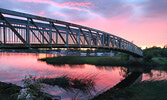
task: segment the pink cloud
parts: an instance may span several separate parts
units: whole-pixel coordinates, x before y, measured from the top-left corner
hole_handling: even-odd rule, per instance
[[[94,6],[91,2],[83,3],[85,2],[79,2],[81,3],[77,2],[67,2],[63,3],[65,6],[69,5],[73,6],[82,7],[90,8]]]
[[[56,12],[52,14],[56,15],[66,17],[66,15],[60,12]]]
[[[85,2],[87,3],[83,2],[72,2],[58,3],[54,1],[50,0],[17,0],[21,2],[37,3],[47,4],[52,5],[57,8],[58,7],[62,9],[64,9],[65,8],[71,10],[69,9],[74,10],[85,12],[87,12],[87,14],[91,15],[92,17],[96,17],[100,16],[96,13],[89,10],[91,9],[85,9],[87,8],[94,7],[94,5],[90,2]],[[54,15],[66,16],[64,14],[59,12],[55,12]],[[31,7],[30,9],[32,9]],[[85,8],[82,8],[83,7]]]
[[[84,7],[89,8],[93,6],[94,5],[90,2],[85,3],[83,2],[77,3],[79,2],[72,2],[58,3],[51,0],[19,0],[17,1],[24,2],[28,2],[37,3],[41,3],[53,5],[56,7],[67,8],[68,9],[72,9],[79,10],[79,11],[83,9],[79,8],[80,7]]]
[[[157,45],[164,46],[167,42],[167,27],[166,29],[167,24],[167,20],[161,19],[150,19],[150,21],[143,18],[144,19],[136,20],[132,20],[127,18],[127,16],[123,15],[125,16],[119,16],[113,17],[106,19],[102,17],[98,17],[97,19],[92,19],[85,21],[80,21],[76,22],[76,23],[87,26],[97,29],[102,30],[109,33],[119,36],[125,39],[130,41],[134,41],[135,44],[139,46],[148,46]]]
[[[41,16],[42,16],[46,13],[43,11],[42,11],[38,14]]]

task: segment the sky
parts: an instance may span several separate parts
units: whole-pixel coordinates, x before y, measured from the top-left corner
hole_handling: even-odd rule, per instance
[[[48,17],[54,19],[65,21],[82,25],[101,30],[121,37],[132,42],[141,47],[150,46],[164,46],[167,42],[167,0],[0,0],[0,8],[1,8],[18,11],[31,14],[38,15],[45,17]]]

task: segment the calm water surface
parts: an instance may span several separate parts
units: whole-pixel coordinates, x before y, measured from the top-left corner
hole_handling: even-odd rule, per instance
[[[96,91],[92,91],[92,95],[97,95],[97,94],[107,90],[115,85],[125,78],[127,70],[126,68],[117,66],[113,67],[106,66],[104,67],[98,67],[94,65],[90,65],[86,64],[82,65],[71,65],[73,66],[68,65],[54,66],[38,60],[40,58],[50,57],[57,56],[56,54],[50,54],[36,53],[38,54],[32,53],[2,53],[1,51],[0,56],[0,81],[4,82],[8,82],[18,84],[25,76],[29,74],[34,75],[37,77],[48,77],[52,78],[64,75],[66,75],[70,77],[76,77],[80,78],[90,76],[94,76],[95,88]],[[55,87],[49,86],[47,86],[45,90],[47,92],[53,95],[59,95],[65,100],[69,100],[73,97],[74,93],[71,93],[64,90],[63,89],[56,86]],[[167,73],[164,71],[151,70],[151,73],[146,73],[141,75],[141,81],[148,80],[162,80],[167,78]],[[87,99],[91,97],[92,96],[88,95],[81,94],[79,99]]]

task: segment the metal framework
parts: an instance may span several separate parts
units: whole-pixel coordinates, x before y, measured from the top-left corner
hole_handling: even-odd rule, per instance
[[[143,54],[142,50],[134,44],[124,39],[114,35],[95,29],[75,24],[57,20],[52,19],[33,15],[23,13],[4,9],[0,8],[0,48],[95,48],[112,49],[128,53],[139,56],[142,56]]]

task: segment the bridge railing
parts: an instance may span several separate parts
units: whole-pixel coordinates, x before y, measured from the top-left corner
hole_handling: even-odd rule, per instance
[[[0,40],[5,47],[8,44],[12,45],[17,44],[23,44],[23,46],[28,47],[38,46],[39,47],[77,47],[98,48],[102,48],[115,49],[124,51],[132,53],[137,55],[142,56],[142,50],[134,44],[122,38],[112,34],[95,29],[75,24],[58,20],[27,14],[14,11],[12,11],[0,8]]]

